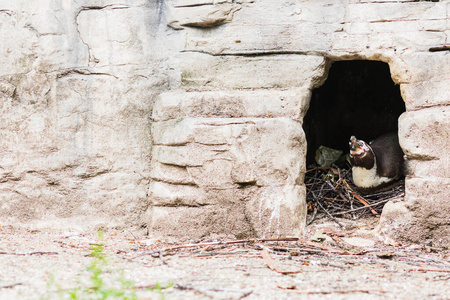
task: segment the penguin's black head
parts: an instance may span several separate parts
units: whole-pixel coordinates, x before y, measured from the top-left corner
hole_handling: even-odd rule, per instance
[[[374,166],[375,160],[374,154],[371,148],[367,143],[362,140],[358,140],[355,136],[351,136],[349,144],[350,150],[350,161],[353,167],[362,167],[366,169],[370,169]]]

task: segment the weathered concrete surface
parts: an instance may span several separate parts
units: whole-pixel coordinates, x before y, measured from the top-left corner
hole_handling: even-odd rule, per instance
[[[3,1],[0,5],[0,38],[1,42],[0,85],[1,112],[0,117],[0,209],[1,223],[26,224],[39,227],[89,229],[100,227],[138,229],[145,225],[144,215],[148,205],[149,166],[151,145],[149,116],[154,97],[169,83],[168,77],[160,63],[156,49],[158,21],[160,17],[158,4],[146,1],[132,1],[124,5],[111,1]]]
[[[388,63],[395,83],[400,84],[407,111],[400,119],[400,141],[410,161],[404,207],[409,217],[392,236],[417,242],[428,241],[444,244],[448,242],[437,237],[439,230],[447,230],[446,199],[450,198],[446,183],[449,177],[449,141],[450,65],[448,51],[429,52],[430,48],[448,44],[450,1],[306,0],[254,0],[125,1],[109,0],[49,1],[8,0],[0,2],[0,132],[0,222],[57,228],[143,228],[150,225],[151,234],[169,234],[175,236],[203,236],[211,234],[259,235],[300,234],[304,223],[304,135],[301,125],[313,90],[326,80],[327,71],[334,60],[357,59],[379,60]],[[441,200],[434,206],[426,202],[437,197]],[[427,215],[440,214],[431,224]],[[414,226],[414,236],[408,233],[407,226]]]

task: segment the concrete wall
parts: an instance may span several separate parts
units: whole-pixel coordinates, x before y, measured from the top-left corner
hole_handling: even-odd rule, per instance
[[[449,164],[450,64],[448,51],[430,52],[429,48],[447,44],[450,31],[450,2],[367,0],[232,0],[114,1],[110,0],[56,1],[49,0],[29,1],[12,0],[0,2],[0,96],[2,100],[0,163],[0,223],[86,230],[98,227],[151,230],[149,234],[191,238],[209,235],[259,236],[297,235],[301,233],[306,213],[304,196],[305,142],[302,119],[308,107],[312,90],[323,84],[332,61],[354,59],[380,60],[389,64],[394,82],[400,84],[407,111],[399,120],[400,141],[410,161],[410,174],[406,181],[406,198],[395,208],[404,212],[400,218],[384,220],[379,232],[382,237],[423,243],[450,244],[449,227]]]

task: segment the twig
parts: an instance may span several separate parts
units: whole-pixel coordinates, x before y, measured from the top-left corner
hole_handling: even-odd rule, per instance
[[[365,209],[375,206],[379,205],[380,204],[385,203],[391,200],[389,199],[385,199],[387,200],[383,200],[376,203],[370,204],[370,205],[357,208],[345,211],[337,212],[338,213],[333,213],[333,215],[340,215]]]
[[[334,191],[345,201],[349,201],[346,197],[331,184],[330,181],[327,180],[326,182],[332,189]]]
[[[56,252],[49,252],[40,251],[36,252],[23,253],[9,252],[0,252],[0,254],[9,255],[25,256],[28,255],[56,255],[60,253]]]
[[[300,238],[292,237],[286,237],[282,238],[276,238],[256,239],[234,240],[227,241],[209,242],[203,243],[187,244],[159,249],[154,250],[150,251],[144,252],[132,258],[134,259],[138,257],[155,254],[156,253],[167,252],[175,250],[183,249],[187,248],[207,246],[222,245],[236,244],[249,243],[259,242],[280,241],[298,241]]]
[[[243,254],[249,252],[247,251],[240,251],[238,252],[216,252],[200,253],[191,255],[191,256],[196,257],[216,257],[214,256],[220,257],[218,256],[222,257],[226,256],[227,257],[239,256]]]
[[[328,212],[328,210],[326,210],[320,202],[321,201],[317,201],[317,202],[322,209],[323,209],[330,219],[331,219],[338,224],[341,228],[344,227],[337,219]]]
[[[344,183],[349,190],[353,197],[354,197],[367,207],[369,207],[369,205],[365,199],[357,194],[350,186],[345,180]],[[373,215],[378,215],[378,213],[374,210],[371,207],[370,209]]]
[[[379,192],[374,194],[361,196],[352,184],[350,177],[352,172],[348,169],[341,169],[336,166],[332,168],[326,168],[314,167],[310,168],[306,174],[305,183],[307,190],[307,201],[309,206],[308,211],[312,216],[308,220],[308,226],[316,219],[316,215],[321,214],[326,217],[340,215],[351,214],[343,217],[351,217],[355,219],[367,214],[379,215],[384,204],[390,199],[401,197],[404,193],[404,184],[400,184],[396,187],[388,191]]]
[[[279,273],[284,274],[294,274],[302,272],[302,270],[301,269],[292,271],[293,270],[283,270],[279,268],[276,266],[274,261],[267,250],[265,249],[261,251],[261,255],[268,267],[272,270]]]
[[[354,191],[350,191],[351,194],[358,200],[363,204],[366,206],[364,207],[369,207],[369,205],[365,199],[360,196],[355,192]],[[371,207],[370,210],[374,215],[378,215],[378,214],[375,210],[374,211]]]
[[[450,51],[450,45],[443,45],[445,46],[441,46],[433,47],[429,48],[430,53],[431,52],[444,51]]]
[[[7,289],[12,288],[19,285],[22,285],[22,283],[16,283],[14,284],[2,286],[0,286],[0,289]]]
[[[417,269],[411,269],[407,271],[412,272],[417,271],[422,272],[437,272],[450,273],[450,269],[431,269],[423,268],[419,268]]]
[[[303,243],[305,245],[311,246],[317,248],[327,251],[327,252],[342,253],[342,251],[341,250],[329,247],[326,246],[319,243],[314,242],[310,241],[306,241],[306,240],[299,239],[299,242]]]
[[[341,294],[360,293],[368,293],[366,294],[373,293],[382,293],[382,294],[386,293],[385,291],[381,290],[382,291],[364,290],[357,289],[353,290],[347,290],[327,291],[306,291],[294,289],[289,289],[296,293],[301,294]]]
[[[314,205],[313,212],[313,214],[310,219],[307,223],[307,225],[313,224],[312,223],[315,219],[317,213],[317,209],[318,210],[316,205]]]

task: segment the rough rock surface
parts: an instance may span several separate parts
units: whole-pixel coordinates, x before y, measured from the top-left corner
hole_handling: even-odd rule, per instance
[[[49,1],[8,0],[0,2],[0,133],[0,222],[42,227],[90,229],[99,227],[140,229],[149,226],[153,235],[202,236],[213,234],[253,235],[301,234],[305,216],[304,189],[305,140],[301,124],[313,90],[325,81],[329,67],[336,60],[360,59],[377,60],[388,63],[395,83],[400,85],[407,111],[399,120],[399,139],[409,159],[409,174],[406,180],[405,217],[398,229],[388,234],[396,239],[449,245],[450,240],[438,232],[448,232],[449,164],[450,57],[447,51],[429,52],[430,48],[448,45],[450,1],[324,0],[191,0],[125,1],[109,0]]]
[[[300,123],[286,118],[184,118],[154,123],[152,127],[154,143],[151,170],[150,198],[152,201],[151,230],[175,236],[182,234],[192,237],[201,237],[211,233],[232,234],[236,236],[280,236],[301,234],[305,222],[306,212],[305,192],[303,177],[305,170],[305,138]]]
[[[160,16],[158,3],[145,1],[133,1],[127,4],[119,4],[115,1],[40,1],[1,1],[0,6],[0,38],[1,42],[0,93],[1,104],[0,125],[0,209],[1,223],[28,224],[39,227],[92,229],[97,227],[140,228],[145,224],[145,212],[148,207],[149,166],[151,145],[149,116],[155,96],[170,84],[165,67],[159,56],[157,30]]]

